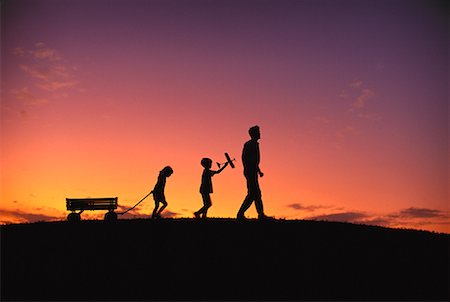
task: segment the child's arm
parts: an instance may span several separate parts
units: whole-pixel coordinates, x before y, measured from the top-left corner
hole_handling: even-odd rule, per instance
[[[214,175],[215,174],[218,174],[224,170],[228,165],[230,163],[226,162],[223,167],[216,171],[212,171]]]

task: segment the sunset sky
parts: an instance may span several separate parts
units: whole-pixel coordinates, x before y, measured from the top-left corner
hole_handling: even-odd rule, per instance
[[[444,1],[325,0],[308,1],[104,0],[16,0],[1,2],[1,186],[0,223],[66,220],[65,197],[119,197],[120,210],[131,207],[152,189],[162,168],[171,164],[175,173],[166,181],[167,217],[190,217],[203,205],[199,189],[202,171],[201,157],[224,162],[224,151],[236,158],[236,169],[227,168],[213,179],[213,205],[209,212],[211,217],[235,217],[247,192],[240,159],[243,145],[248,139],[248,127],[260,125],[261,170],[266,174],[260,181],[266,214],[277,218],[330,220],[450,232],[449,206],[448,95],[448,7]],[[155,204],[150,198],[120,220],[149,216]],[[83,212],[82,218],[101,218],[105,212]],[[257,217],[253,205],[246,216]]]

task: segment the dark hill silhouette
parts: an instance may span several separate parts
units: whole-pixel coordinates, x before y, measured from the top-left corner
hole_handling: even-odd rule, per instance
[[[238,221],[230,219],[213,219],[202,221],[187,219],[163,219],[159,220],[120,220],[114,223],[95,221],[39,223],[1,226],[1,300],[175,300],[179,299],[196,300],[395,300],[448,300],[449,235],[419,231],[391,229],[342,223],[280,220],[256,221]]]

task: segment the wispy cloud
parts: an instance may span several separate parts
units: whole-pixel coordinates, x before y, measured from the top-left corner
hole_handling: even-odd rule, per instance
[[[439,217],[443,218],[449,216],[444,212],[439,210],[424,208],[419,208],[411,207],[400,211],[400,216],[402,217],[417,218],[434,218]]]
[[[330,124],[332,122],[330,118],[323,116],[318,116],[314,118],[314,121],[319,123],[322,124]]]
[[[364,88],[365,89],[361,89],[361,91],[359,95],[358,95],[356,99],[351,105],[352,108],[357,109],[361,109],[365,107],[367,100],[375,95],[374,91],[370,89]]]
[[[22,57],[26,55],[26,51],[25,48],[21,47],[17,47],[13,49],[12,52],[13,55]]]
[[[338,213],[328,214],[313,216],[308,218],[308,219],[313,220],[334,221],[343,222],[352,222],[354,223],[363,221],[369,217],[367,214],[360,212],[342,212]]]
[[[309,220],[330,221],[354,223],[381,226],[386,227],[425,228],[432,225],[445,225],[450,226],[450,218],[449,214],[443,211],[434,209],[409,207],[409,208],[400,210],[400,211],[388,213],[383,215],[378,215],[360,211],[343,211],[310,216],[305,218]]]
[[[142,213],[141,210],[141,205],[138,205],[137,207],[131,210],[124,214],[123,215],[124,218],[148,218],[150,214],[146,213]],[[133,205],[129,206],[119,205],[118,204],[117,213],[123,213],[130,209],[132,206]]]
[[[362,133],[363,125],[358,124],[358,128],[354,126],[359,120],[377,121],[382,118],[378,115],[367,111],[368,105],[371,99],[375,97],[376,93],[374,89],[367,86],[365,82],[359,79],[355,79],[347,84],[345,88],[340,91],[338,97],[346,101],[345,109],[347,113],[348,120],[346,121],[347,125],[340,127],[335,133],[335,135],[338,140],[337,146],[340,147],[345,138],[357,136]]]
[[[72,88],[76,86],[78,82],[74,80],[72,76],[64,65],[51,65],[47,66],[37,65],[30,65],[22,64],[18,67],[32,78],[36,80],[35,86],[45,90],[51,92],[67,88]]]
[[[353,81],[349,83],[349,87],[357,89],[360,89],[362,87],[363,83],[361,80],[353,80]]]
[[[65,219],[64,215],[56,216],[49,215],[36,212],[26,212],[21,210],[11,211],[13,210],[0,209],[0,224],[19,223],[29,223],[43,221],[53,221]]]
[[[20,100],[27,104],[34,105],[44,104],[48,103],[48,99],[38,97],[32,93],[30,91],[28,87],[24,87],[19,89],[14,89],[10,91],[12,95],[14,95],[16,99]]]
[[[26,101],[27,104],[35,105],[48,103],[48,100],[51,95],[57,93],[57,97],[63,97],[68,95],[70,91],[79,85],[79,81],[74,76],[76,68],[69,65],[67,61],[55,50],[45,45],[47,44],[40,42],[35,44],[33,49],[27,49],[23,47],[17,47],[12,50],[12,54],[18,57],[20,64],[18,64],[19,69],[31,80],[34,88],[25,87],[14,89],[10,91],[18,100]],[[46,102],[38,101],[30,101],[32,95],[36,99],[41,100],[46,99]]]
[[[340,98],[346,102],[336,112],[330,113],[314,117],[312,120],[315,126],[327,126],[334,134],[337,141],[335,143],[336,147],[341,148],[345,139],[355,137],[364,132],[364,125],[360,120],[377,121],[381,119],[379,115],[368,111],[369,105],[376,94],[375,90],[367,85],[363,80],[355,79],[346,84],[336,96]],[[339,118],[333,118],[333,115],[339,116]],[[345,116],[345,120],[341,118]]]
[[[23,64],[20,64],[19,67],[20,69],[33,78],[43,81],[49,81],[50,77],[48,69],[48,67],[36,66],[31,66]]]
[[[330,208],[330,206],[316,205],[305,205],[301,203],[294,203],[287,205],[287,207],[295,210],[309,212],[313,212],[320,209]]]
[[[134,218],[132,219],[142,218],[147,219],[151,217],[151,213],[146,212],[142,212],[141,207],[140,205],[125,214],[123,214],[123,218],[129,218],[127,219]],[[162,217],[167,218],[175,218],[180,217],[183,215],[182,214],[165,209],[161,215]],[[118,213],[122,213],[126,211],[132,207],[132,205],[130,206],[118,205],[117,212]]]
[[[52,80],[54,81],[49,81],[39,84],[38,83],[38,87],[51,92],[67,88],[71,88],[76,86],[79,83],[76,81],[70,81]]]
[[[352,112],[359,111],[363,110],[366,106],[369,99],[373,98],[376,94],[373,88],[369,88],[362,80],[356,79],[348,84],[346,88],[341,91],[338,96],[344,99],[351,99],[351,103],[349,105],[349,110]],[[361,115],[357,114],[358,117],[364,118],[367,115]]]
[[[448,233],[450,230],[450,216],[448,212],[443,211],[434,209],[410,207],[410,208],[403,209],[398,212],[391,213],[383,217],[384,219],[388,220],[388,226],[397,227],[404,227],[425,228],[432,225],[441,225],[446,227]]]
[[[180,213],[173,212],[169,210],[165,210],[161,215],[163,216],[161,217],[168,218],[175,218],[180,217]]]
[[[342,139],[349,136],[355,136],[359,134],[360,134],[360,130],[353,126],[348,125],[343,128],[337,131],[336,136],[337,138]]]
[[[55,49],[50,48],[46,46],[46,44],[42,42],[39,42],[35,44],[35,48],[31,50],[28,51],[32,56],[38,59],[45,59],[51,61],[59,61],[62,59]]]
[[[366,113],[358,113],[357,116],[358,117],[362,119],[373,121],[377,121],[381,120],[381,116],[376,114]]]

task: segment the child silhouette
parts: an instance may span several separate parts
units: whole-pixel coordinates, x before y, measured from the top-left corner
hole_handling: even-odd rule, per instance
[[[153,211],[152,218],[153,219],[157,218],[161,218],[161,212],[166,208],[168,204],[167,204],[164,192],[165,188],[166,180],[166,178],[171,176],[173,174],[173,170],[170,166],[166,166],[160,171],[157,182],[153,190],[153,196],[155,203],[155,207]],[[164,205],[160,208],[158,207],[161,202]]]
[[[194,212],[195,218],[206,218],[208,209],[210,208],[212,204],[210,194],[213,193],[212,182],[212,176],[221,172],[225,169],[228,164],[228,162],[224,164],[224,166],[217,171],[211,170],[212,162],[211,158],[204,158],[201,160],[201,164],[204,168],[202,175],[202,180],[200,188],[200,192],[202,196],[204,206],[196,212]]]

